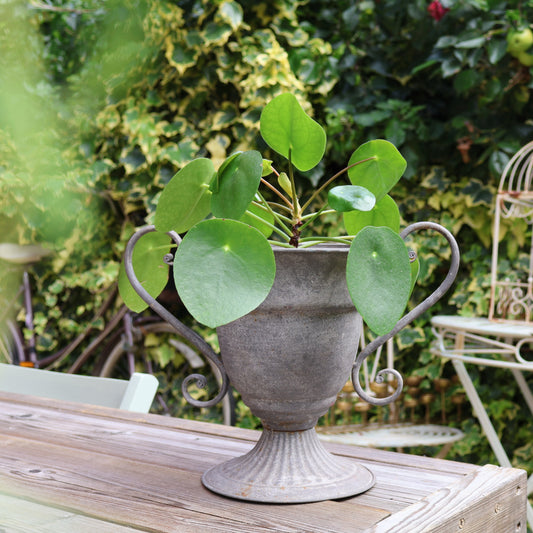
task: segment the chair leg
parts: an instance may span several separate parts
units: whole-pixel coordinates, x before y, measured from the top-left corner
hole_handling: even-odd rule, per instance
[[[529,525],[530,528],[533,529],[533,509],[528,499],[526,506],[527,514],[527,521]]]
[[[515,369],[511,369],[511,373],[512,372],[517,383],[528,406],[530,410],[531,414],[533,414],[533,395],[525,379],[522,371]]]
[[[454,443],[450,442],[443,445],[440,450],[435,456],[435,457],[440,459],[444,459],[452,447]]]
[[[455,370],[463,386],[476,415],[496,457],[501,466],[507,467],[511,467],[510,461],[503,447],[477,392],[463,362],[459,360],[452,359]]]
[[[501,466],[506,467],[512,467],[511,463],[506,453],[490,420],[463,362],[459,360],[451,359],[457,374],[463,386],[476,415],[496,457]],[[526,501],[527,517],[527,521],[531,529],[533,529],[533,508],[528,500]],[[533,482],[529,478],[527,486],[527,494],[533,489]]]

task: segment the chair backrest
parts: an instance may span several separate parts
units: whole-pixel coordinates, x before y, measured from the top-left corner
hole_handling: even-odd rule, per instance
[[[129,381],[117,379],[80,375],[24,367],[0,363],[0,391],[17,393],[88,404],[118,408],[130,411],[148,413],[158,388],[158,380],[152,374],[134,373]]]
[[[533,224],[533,141],[521,148],[509,161],[504,170],[499,184],[495,207],[491,275],[491,291],[489,315],[489,320],[522,323],[531,323],[533,319],[533,241],[530,234],[531,230],[527,232],[529,240],[527,254],[517,254],[516,260],[501,272],[498,271],[500,260],[499,253],[502,246],[500,241],[501,237],[502,223],[505,219],[513,219],[513,224]],[[512,235],[513,247],[518,244],[516,235]]]

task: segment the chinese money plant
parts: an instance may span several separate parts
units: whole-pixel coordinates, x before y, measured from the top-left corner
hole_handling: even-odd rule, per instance
[[[418,273],[417,262],[411,262],[408,250],[399,234],[400,218],[398,208],[388,193],[405,171],[406,162],[393,144],[384,140],[372,140],[358,147],[351,155],[345,167],[325,181],[306,199],[298,198],[294,178],[295,169],[304,172],[311,170],[322,160],[326,146],[325,130],[305,112],[294,95],[285,93],[271,100],[263,109],[260,119],[260,132],[267,145],[284,159],[285,165],[280,169],[255,150],[233,153],[216,169],[210,158],[193,159],[175,175],[162,191],[154,216],[155,231],[144,235],[139,241],[133,256],[133,265],[137,277],[152,296],[156,297],[167,283],[168,271],[162,259],[170,250],[169,232],[185,234],[175,253],[173,267],[175,285],[182,302],[195,319],[210,327],[217,327],[243,316],[257,307],[267,296],[273,284],[276,267],[272,246],[305,248],[322,243],[339,242],[349,246],[346,270],[347,287],[354,304],[371,330],[378,334],[384,334],[391,330],[403,313]],[[312,235],[311,230],[316,217],[336,211],[343,219],[347,234],[330,237]],[[147,305],[134,293],[122,271],[119,285],[123,298],[130,308],[139,312]],[[328,198],[320,208],[316,207],[325,190]]]

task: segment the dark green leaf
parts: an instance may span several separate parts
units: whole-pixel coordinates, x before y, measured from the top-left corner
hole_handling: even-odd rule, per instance
[[[453,36],[443,36],[441,37],[440,37],[435,45],[436,48],[444,48],[455,45],[457,41],[457,37]]]
[[[158,231],[164,232],[173,230],[179,233],[186,231],[209,214],[211,193],[208,188],[215,171],[212,162],[208,159],[200,158],[190,162],[175,175],[166,186],[162,192],[155,212],[154,223]]]
[[[331,207],[337,211],[342,212],[346,212],[355,210],[364,211],[369,211],[375,206],[375,196],[369,191],[363,187],[346,185],[348,186],[337,186],[330,190],[328,194],[328,202]]]
[[[488,57],[491,64],[495,64],[499,62],[505,55],[507,51],[507,43],[505,39],[500,39],[494,38],[489,41],[487,49],[488,49]]]
[[[455,48],[480,48],[485,42],[485,38],[483,37],[478,37],[476,38],[468,39],[464,41],[459,42],[455,44]]]
[[[489,165],[492,173],[499,176],[502,174],[510,158],[505,152],[498,150],[492,153],[489,160]]]
[[[354,239],[350,248],[347,263],[347,284],[352,300],[366,323],[375,334],[382,335],[388,333],[402,316],[409,297],[411,284],[411,267],[406,246],[400,236],[389,228],[381,227],[367,227],[360,231]]]
[[[454,87],[457,92],[462,93],[466,92],[477,85],[478,81],[478,76],[476,72],[471,69],[463,70],[459,72],[454,80]]]
[[[133,253],[132,262],[134,271],[137,278],[142,285],[152,297],[156,298],[165,287],[168,281],[168,266],[164,263],[163,259],[166,254],[170,252],[170,239],[165,233],[151,232],[141,237],[135,246]],[[127,278],[123,262],[120,267],[118,282],[119,292],[124,302],[129,308],[135,312],[140,312],[147,308],[147,304],[137,295]]]
[[[461,70],[461,63],[457,59],[452,57],[447,59],[442,62],[441,67],[443,77],[446,78],[456,74]]]
[[[375,110],[365,113],[361,113],[354,116],[354,120],[356,124],[362,127],[366,127],[374,125],[383,121],[390,118],[390,112],[387,110]]]
[[[245,212],[258,190],[263,170],[263,160],[261,154],[256,151],[249,151],[230,156],[228,164],[224,163],[217,174],[218,184],[218,190],[211,195],[211,211],[217,218],[224,218],[239,219]]]

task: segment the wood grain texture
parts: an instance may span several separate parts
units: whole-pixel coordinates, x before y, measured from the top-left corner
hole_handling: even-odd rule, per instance
[[[22,499],[0,494],[0,520],[3,533],[74,533],[135,533],[140,530],[81,515],[62,509],[48,506]]]
[[[453,531],[467,531],[472,533],[499,532],[526,532],[527,526],[525,518],[526,510],[526,502],[523,496],[527,485],[527,476],[525,471],[503,468],[492,465],[487,465],[465,477],[451,486],[441,489],[379,523],[370,530],[374,533],[400,533],[406,531],[413,533],[429,531],[437,533],[447,533]]]
[[[34,516],[41,517],[44,524],[56,522],[58,529],[41,529],[61,532],[64,524],[77,524],[71,531],[97,531],[220,532],[377,532],[436,532],[467,531],[471,533],[525,531],[525,472],[515,469],[477,466],[354,446],[326,445],[329,450],[365,465],[376,474],[377,484],[364,494],[342,500],[294,505],[270,505],[241,502],[213,494],[201,485],[201,475],[207,468],[224,460],[247,452],[257,440],[259,432],[153,415],[142,415],[111,409],[78,405],[0,393],[0,530],[10,533],[32,531],[32,523],[25,524],[22,510],[26,501]]]

